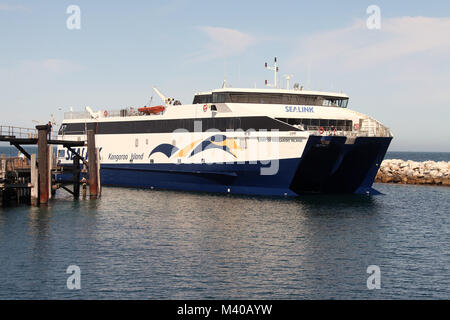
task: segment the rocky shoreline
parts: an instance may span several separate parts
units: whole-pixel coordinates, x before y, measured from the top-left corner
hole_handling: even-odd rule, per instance
[[[450,186],[450,162],[441,161],[437,162],[433,161],[418,162],[410,160],[406,161],[399,159],[391,159],[383,161],[374,182],[408,184],[433,185]]]

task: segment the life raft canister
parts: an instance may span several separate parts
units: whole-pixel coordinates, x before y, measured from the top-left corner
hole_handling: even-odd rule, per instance
[[[146,107],[139,108],[138,111],[148,115],[153,114],[158,114],[164,111],[165,111],[165,107],[161,105],[158,106]]]

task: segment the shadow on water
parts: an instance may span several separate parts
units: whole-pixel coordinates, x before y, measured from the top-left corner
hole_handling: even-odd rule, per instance
[[[258,202],[262,204],[287,205],[297,204],[299,207],[314,208],[319,210],[340,208],[367,210],[376,210],[379,205],[377,198],[384,198],[382,194],[373,196],[352,194],[311,194],[301,195],[297,197],[256,196],[230,194],[212,193],[199,193],[184,191],[155,191],[158,192],[166,192],[173,193],[175,199],[178,195],[184,195],[188,197],[202,199],[205,201],[223,201],[232,200],[253,201]]]
[[[382,197],[382,195],[373,196],[359,195],[353,194],[325,195],[321,194],[319,195],[307,195],[292,199],[294,201],[300,203],[304,205],[319,208],[328,208],[345,207],[355,209],[355,208],[368,209],[377,209],[377,203],[373,197]]]

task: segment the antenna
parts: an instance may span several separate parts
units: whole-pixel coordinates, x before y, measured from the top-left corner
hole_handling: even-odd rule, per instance
[[[226,88],[226,84],[227,72],[227,62],[225,58],[224,61],[224,75],[223,79],[224,78],[222,86],[222,88]]]
[[[266,61],[265,66],[265,68],[269,70],[274,71],[274,83],[273,87],[276,88],[277,88],[277,75],[279,68],[278,70],[277,59],[275,56],[274,61],[274,65],[273,67],[269,67]],[[266,81],[266,86],[271,86],[271,85],[267,83],[267,79]]]
[[[51,123],[54,127],[55,125],[56,127],[57,123],[54,117],[53,112],[51,115]]]
[[[307,90],[310,90],[311,78],[311,65],[310,61],[308,61],[307,68],[307,85],[306,83]]]
[[[289,90],[290,88],[290,81],[293,76],[292,74],[286,74],[288,75],[284,75],[284,76],[286,80],[286,89]]]

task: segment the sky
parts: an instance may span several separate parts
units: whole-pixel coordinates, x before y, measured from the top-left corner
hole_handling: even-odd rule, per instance
[[[47,123],[52,114],[59,123],[68,109],[83,111],[85,106],[101,110],[146,105],[151,97],[160,103],[151,86],[156,86],[165,94],[179,99],[184,103],[191,103],[194,93],[219,88],[225,78],[232,87],[264,87],[264,80],[273,81],[273,74],[264,68],[264,62],[272,63],[274,56],[278,58],[281,82],[285,86],[283,75],[292,74],[291,84],[297,82],[309,89],[343,92],[350,96],[349,108],[370,115],[389,127],[395,136],[390,151],[450,151],[450,1],[297,1],[208,0],[96,1],[8,1],[0,0],[0,125],[32,127],[38,122]],[[367,20],[373,21],[373,11],[366,13],[370,5],[376,5],[380,10],[379,28],[368,28]],[[72,4],[80,8],[79,28],[67,28],[74,24],[73,11],[66,11]]]

